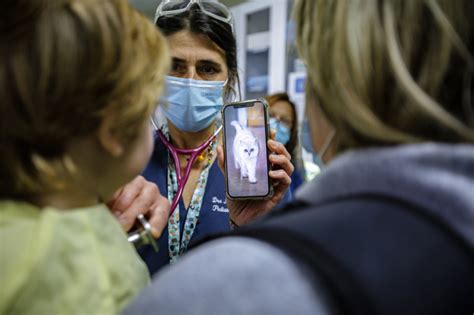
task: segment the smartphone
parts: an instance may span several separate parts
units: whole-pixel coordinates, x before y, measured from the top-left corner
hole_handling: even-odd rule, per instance
[[[273,188],[269,176],[270,164],[268,159],[269,155],[267,144],[269,136],[268,117],[268,103],[263,99],[256,99],[226,104],[222,110],[224,130],[225,172],[226,182],[226,194],[229,199],[265,199],[270,197],[273,193]]]

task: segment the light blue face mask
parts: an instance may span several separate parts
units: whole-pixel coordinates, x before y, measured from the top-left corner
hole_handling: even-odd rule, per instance
[[[275,140],[285,145],[289,142],[291,133],[290,129],[275,118],[271,117],[270,120],[270,128],[274,130],[276,133]]]
[[[223,92],[226,81],[206,81],[166,76],[166,85],[164,94],[162,100],[164,112],[168,120],[180,130],[190,132],[197,132],[206,128],[212,123],[223,105]]]

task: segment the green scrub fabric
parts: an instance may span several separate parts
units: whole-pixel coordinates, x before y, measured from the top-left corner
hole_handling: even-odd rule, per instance
[[[149,275],[145,265],[136,253],[132,245],[128,243],[126,236],[118,222],[110,213],[106,206],[101,204],[93,207],[60,211],[52,208],[39,208],[27,203],[8,201],[0,201],[0,315],[13,314],[17,315],[30,314],[40,315],[65,314],[98,314],[102,315],[117,314],[149,283]]]

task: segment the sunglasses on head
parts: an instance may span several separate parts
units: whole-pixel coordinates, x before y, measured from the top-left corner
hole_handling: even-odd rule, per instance
[[[160,17],[178,15],[183,13],[189,10],[193,4],[197,4],[202,12],[207,15],[215,19],[226,23],[230,25],[233,31],[232,18],[231,13],[227,7],[219,2],[215,0],[163,0],[158,6],[156,12],[154,22],[155,20],[155,24]]]

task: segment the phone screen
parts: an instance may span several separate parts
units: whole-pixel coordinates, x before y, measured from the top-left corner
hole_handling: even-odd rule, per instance
[[[255,100],[251,101],[229,104],[224,109],[224,124],[226,175],[227,181],[227,192],[229,197],[234,198],[262,198],[270,195],[270,184],[268,176],[269,168],[267,148],[266,144],[268,137],[266,107],[262,101]]]

